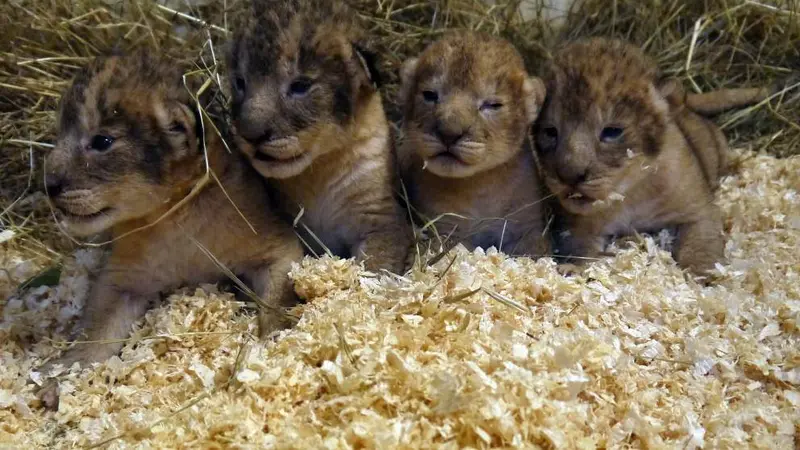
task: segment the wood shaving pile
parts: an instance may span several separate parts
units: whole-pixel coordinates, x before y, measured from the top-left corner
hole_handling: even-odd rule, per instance
[[[728,265],[719,266],[718,281],[707,287],[688,279],[652,236],[617,245],[617,256],[594,263],[580,276],[562,277],[551,260],[510,259],[492,250],[470,253],[459,247],[425,272],[401,277],[366,273],[346,259],[307,259],[292,271],[298,292],[308,298],[300,324],[264,345],[251,338],[255,320],[232,295],[207,286],[174,294],[141,321],[121,355],[90,369],[65,374],[59,411],[44,413],[25,377],[44,359],[58,353],[53,341],[66,339],[87,293],[89,275],[100,259],[97,251],[79,251],[67,266],[58,288],[40,287],[2,305],[0,332],[0,441],[30,448],[104,445],[108,448],[190,447],[195,448],[411,448],[415,447],[620,448],[797,448],[800,420],[800,157],[783,159],[740,152],[741,171],[723,182],[719,202],[726,214]]]

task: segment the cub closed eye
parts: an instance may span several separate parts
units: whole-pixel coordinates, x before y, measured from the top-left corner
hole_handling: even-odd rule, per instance
[[[621,138],[624,132],[623,128],[615,127],[606,127],[601,131],[600,136],[600,140],[603,142],[613,142]]]
[[[311,89],[312,85],[312,80],[305,78],[298,78],[291,83],[289,87],[289,91],[290,95],[296,96],[300,96],[304,95]]]
[[[236,77],[235,82],[235,86],[238,91],[243,92],[245,91],[246,87],[246,83],[243,77]]]
[[[504,105],[502,102],[498,101],[486,101],[481,104],[480,109],[482,111],[496,111],[502,108]]]
[[[556,127],[550,126],[547,126],[540,128],[537,134],[537,148],[544,152],[548,152],[552,151],[556,149],[558,144],[558,131]]]
[[[423,98],[426,102],[431,103],[438,103],[439,97],[438,93],[434,91],[430,90],[424,90],[422,93]]]
[[[178,122],[173,122],[170,126],[169,130],[170,132],[179,133],[183,133],[187,132],[185,127],[182,123]]]
[[[97,151],[106,151],[111,147],[114,142],[114,138],[107,136],[99,135],[95,135],[92,139],[90,143],[90,148]]]

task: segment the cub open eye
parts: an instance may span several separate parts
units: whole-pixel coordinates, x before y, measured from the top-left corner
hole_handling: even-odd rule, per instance
[[[235,78],[235,86],[236,88],[240,93],[245,91],[246,87],[246,83],[243,77],[239,76]]]
[[[293,96],[301,96],[305,95],[309,91],[312,86],[312,82],[309,78],[301,77],[296,79],[290,84],[289,89],[289,94]]]
[[[95,135],[92,139],[90,143],[90,148],[97,151],[105,151],[109,149],[112,145],[114,141],[114,138],[107,136],[99,135]]]
[[[600,136],[600,140],[603,142],[608,143],[616,141],[622,137],[624,130],[618,127],[606,127],[601,131]]]
[[[434,91],[430,90],[423,90],[422,94],[424,101],[430,103],[434,103],[434,104],[438,103],[439,97],[438,93]]]
[[[482,111],[495,111],[500,110],[504,106],[502,102],[495,100],[491,100],[489,101],[485,101],[481,104],[480,109]]]

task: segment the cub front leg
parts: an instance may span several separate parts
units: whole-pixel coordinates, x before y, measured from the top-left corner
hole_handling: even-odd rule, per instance
[[[721,213],[717,205],[709,204],[707,210],[693,221],[682,224],[678,228],[678,242],[673,255],[680,266],[689,270],[696,275],[706,275],[714,268],[716,263],[724,261],[724,251],[725,241]]]
[[[293,262],[301,261],[303,254],[302,249],[296,241],[292,241],[294,245],[288,246],[283,250],[275,252],[276,257],[269,263],[255,269],[248,275],[252,280],[255,293],[266,303],[267,307],[260,306],[258,314],[259,335],[262,339],[275,331],[287,328],[293,325],[293,320],[285,314],[285,309],[294,306],[299,303],[297,295],[294,291],[293,284],[288,275]]]
[[[366,269],[372,271],[377,271],[384,269],[396,274],[401,274],[410,261],[408,259],[409,254],[412,250],[413,243],[411,237],[410,226],[405,226],[399,219],[396,223],[392,223],[380,228],[376,228],[369,232],[351,248],[351,253],[357,260],[364,261]]]
[[[512,255],[528,256],[533,258],[546,256],[552,254],[552,245],[548,235],[543,235],[540,227],[534,227],[527,230],[513,246],[511,246],[510,253]]]
[[[85,306],[79,326],[85,336],[86,343],[76,344],[59,357],[43,365],[39,370],[46,376],[55,365],[60,364],[67,368],[77,362],[83,367],[91,363],[104,361],[119,352],[124,345],[122,341],[130,335],[132,325],[144,315],[152,298],[146,295],[139,295],[114,285],[107,276],[101,276],[95,284]],[[49,380],[38,393],[47,408],[54,409],[58,404],[58,393],[56,380]]]
[[[578,232],[572,230],[565,236],[558,237],[559,242],[556,247],[559,251],[559,262],[557,269],[561,274],[565,275],[575,273],[581,273],[585,267],[585,264],[599,258],[602,254],[603,249],[606,243],[605,236]]]

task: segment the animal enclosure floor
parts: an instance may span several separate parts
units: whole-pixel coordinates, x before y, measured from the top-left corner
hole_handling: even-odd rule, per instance
[[[800,157],[781,159],[741,152],[738,171],[724,180],[718,199],[726,218],[728,264],[720,267],[717,281],[707,288],[687,278],[652,237],[617,246],[617,256],[592,263],[581,276],[561,277],[551,260],[510,259],[493,251],[469,253],[459,247],[424,273],[413,273],[404,278],[365,273],[348,260],[308,259],[291,272],[299,292],[309,299],[298,326],[265,345],[250,337],[256,322],[231,295],[208,287],[174,294],[140,321],[120,356],[90,369],[75,370],[64,378],[59,411],[43,412],[25,378],[43,359],[55,355],[80,312],[98,256],[97,250],[82,250],[69,260],[58,287],[39,287],[0,303],[0,443],[27,448],[64,448],[104,444],[104,448],[481,448],[485,447],[550,448],[797,448],[800,414]],[[2,255],[10,274],[21,271],[22,260]]]

